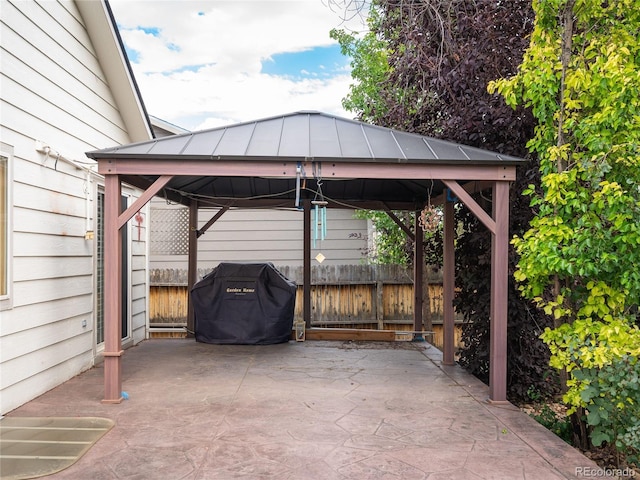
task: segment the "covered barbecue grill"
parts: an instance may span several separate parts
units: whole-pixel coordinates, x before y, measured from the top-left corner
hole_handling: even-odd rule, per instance
[[[296,292],[296,284],[287,279],[270,263],[222,263],[192,287],[191,294],[195,317],[195,337],[198,342],[217,344],[252,344],[261,345],[287,342],[291,337],[293,324]]]

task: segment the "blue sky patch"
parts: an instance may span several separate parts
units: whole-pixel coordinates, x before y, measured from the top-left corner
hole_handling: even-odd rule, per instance
[[[203,64],[185,65],[173,70],[165,72],[163,73],[167,74],[190,72],[196,73],[201,69],[212,65],[216,65],[213,63],[209,63],[207,64]]]
[[[261,72],[264,74],[290,77],[299,79],[304,78],[325,78],[330,77],[342,72],[345,66],[349,65],[349,59],[341,54],[339,44],[327,47],[316,47],[312,49],[300,52],[275,54],[269,59],[263,61]]]
[[[139,59],[139,52],[130,48],[125,45],[125,50],[128,60],[132,63],[138,63]]]
[[[140,31],[141,30],[147,34],[149,34],[156,37],[159,36],[160,30],[158,27],[145,27],[139,26],[137,27]]]

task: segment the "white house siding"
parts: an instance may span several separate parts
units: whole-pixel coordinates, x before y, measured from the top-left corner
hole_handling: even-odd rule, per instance
[[[303,262],[303,212],[293,210],[253,209],[233,209],[224,213],[198,240],[198,268],[206,270],[214,267],[221,262],[271,262],[277,266],[301,266]],[[187,269],[186,243],[188,223],[188,215],[182,206],[182,214],[174,213],[181,208],[156,201],[152,202],[151,217],[151,248],[150,269]],[[354,213],[351,209],[327,209],[327,220],[326,239],[317,239],[311,254],[313,258],[320,252],[325,256],[324,265],[358,264],[362,262],[367,244],[367,220],[354,219]],[[217,210],[202,209],[199,213],[199,228],[203,227],[215,214]]]
[[[130,283],[131,287],[130,292],[130,307],[131,338],[129,343],[136,344],[143,340],[147,337],[147,323],[149,278],[148,263],[148,244],[146,240],[147,232],[146,226],[141,228],[141,241],[137,241],[137,233],[138,227],[129,222],[132,238],[132,242],[130,266],[131,274]],[[148,208],[145,208],[145,212],[141,212],[143,219],[142,224],[145,225],[148,217]]]
[[[0,138],[4,150],[10,150],[9,169],[12,180],[12,228],[9,235],[11,258],[10,296],[1,303],[0,320],[0,413],[6,413],[92,366],[99,349],[95,344],[96,300],[95,293],[96,239],[84,239],[87,230],[95,227],[96,199],[101,178],[75,166],[73,162],[90,162],[83,152],[131,142],[75,4],[69,1],[46,1],[2,0],[1,9],[0,93],[1,97]],[[137,226],[129,223],[131,282],[130,311],[132,330],[130,343],[144,339],[146,319],[146,209],[143,216],[141,242],[137,241]],[[35,150],[46,145],[51,148],[49,155]],[[136,192],[125,189],[124,194],[135,196]]]

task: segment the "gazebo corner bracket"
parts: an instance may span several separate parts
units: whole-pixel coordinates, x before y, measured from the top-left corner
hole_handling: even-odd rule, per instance
[[[141,209],[173,178],[173,175],[162,175],[157,179],[155,180],[153,184],[138,197],[131,206],[130,206],[122,213],[118,217],[117,227],[120,229]]]
[[[473,198],[458,182],[451,180],[443,180],[443,182],[457,197],[461,201],[469,208],[472,212],[487,228],[491,233],[496,234],[496,222]],[[447,193],[447,197],[449,197],[449,193]]]

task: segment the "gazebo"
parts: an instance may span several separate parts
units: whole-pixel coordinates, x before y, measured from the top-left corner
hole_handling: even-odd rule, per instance
[[[197,238],[228,209],[234,207],[262,207],[286,205],[300,209],[304,218],[303,317],[308,327],[311,320],[311,210],[319,203],[329,208],[345,206],[386,211],[399,210],[421,211],[425,205],[444,205],[444,257],[443,261],[444,311],[443,364],[454,365],[454,202],[463,202],[492,234],[491,263],[490,376],[489,401],[506,403],[509,186],[516,176],[516,166],[525,160],[458,144],[363,123],[313,111],[302,111],[264,119],[89,152],[87,156],[97,161],[99,173],[105,177],[104,234],[104,303],[105,333],[104,366],[104,403],[122,402],[120,308],[122,300],[120,254],[122,247],[120,230],[153,196],[160,195],[188,206],[190,214],[188,287],[197,281]],[[414,248],[414,331],[422,328],[422,248]],[[142,195],[123,212],[120,207],[122,182],[143,189]],[[221,206],[216,214],[198,231],[198,209],[213,203]],[[492,213],[487,213],[472,197],[472,193],[492,189]],[[423,243],[423,232],[417,219],[413,234],[416,246]],[[193,315],[190,307],[189,324],[192,330]]]

